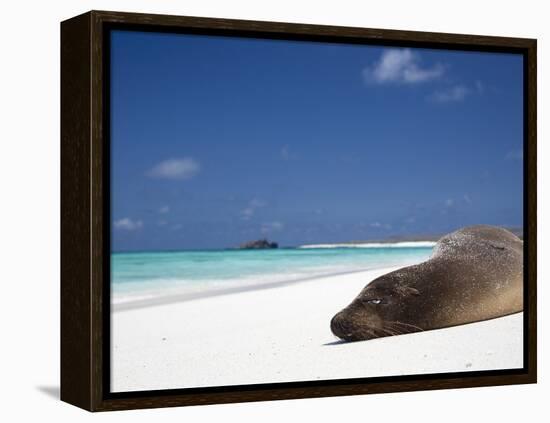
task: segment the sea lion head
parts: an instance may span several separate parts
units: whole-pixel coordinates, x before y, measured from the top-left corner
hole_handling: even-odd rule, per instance
[[[346,341],[358,341],[393,335],[415,332],[423,329],[411,322],[422,296],[419,290],[408,284],[403,272],[397,271],[382,276],[369,283],[349,305],[333,317],[330,324],[331,330],[334,335]]]

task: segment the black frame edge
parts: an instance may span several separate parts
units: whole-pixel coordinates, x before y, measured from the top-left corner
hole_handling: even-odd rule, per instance
[[[524,119],[524,153],[524,193],[527,206],[524,227],[524,235],[527,234],[528,248],[527,253],[524,259],[528,266],[528,271],[526,272],[528,293],[525,300],[528,312],[525,321],[524,337],[526,335],[529,348],[525,362],[531,383],[537,383],[537,141],[537,39],[531,39],[526,47],[524,68],[525,70],[524,81],[527,86],[524,89],[524,100],[525,104]]]
[[[92,357],[91,342],[92,334],[90,280],[91,267],[90,258],[90,243],[91,239],[90,220],[91,203],[90,198],[90,105],[92,94],[90,87],[91,44],[90,40],[91,14],[89,12],[61,23],[61,158],[61,284],[60,301],[61,305],[60,318],[61,326],[60,347],[61,355],[60,396],[61,400],[87,410],[92,410],[91,388],[93,381],[90,371]]]

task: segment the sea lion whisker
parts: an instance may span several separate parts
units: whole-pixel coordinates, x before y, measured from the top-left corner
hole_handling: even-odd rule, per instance
[[[392,336],[395,335],[391,332],[382,328],[377,328],[377,331],[383,335],[386,336]]]
[[[398,333],[394,330],[389,330],[391,329],[384,326],[382,327],[375,327],[371,328],[372,330],[387,336],[392,336],[400,334]],[[373,335],[376,336],[376,334]]]
[[[409,328],[404,328],[401,326],[396,325],[391,322],[384,322],[384,328],[392,330],[397,333],[395,334],[402,335],[409,332],[405,332],[405,329],[409,330],[407,329]]]
[[[379,338],[380,336],[380,332],[378,330],[374,330],[374,328],[372,329],[367,329],[367,333],[373,338]]]
[[[385,329],[392,332],[393,335],[400,335],[405,334],[408,332],[404,332],[402,328],[395,326],[387,324],[386,324],[382,327]]]
[[[415,325],[402,322],[398,321],[392,321],[388,323],[393,323],[398,325],[402,325],[408,327],[412,327],[410,328],[416,329],[420,331],[424,331],[425,330],[420,327]]]
[[[405,326],[398,325],[394,323],[388,323],[387,326],[395,330],[400,331],[401,334],[405,334],[412,333],[413,331],[413,329],[409,327]]]
[[[387,327],[385,327],[381,329],[383,330],[383,331],[390,334],[391,336],[395,336],[403,334],[397,330],[391,329]]]
[[[395,335],[404,335],[408,333],[406,330],[397,326],[386,325],[385,328],[393,331],[394,333],[395,331]]]
[[[370,327],[365,330],[372,336],[375,337],[380,337],[380,334],[384,335],[384,333],[381,329],[381,328]]]

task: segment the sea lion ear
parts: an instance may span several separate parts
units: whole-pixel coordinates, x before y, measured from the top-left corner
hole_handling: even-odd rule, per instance
[[[401,296],[418,295],[420,295],[420,292],[416,289],[410,286],[398,285],[395,289],[396,293]]]

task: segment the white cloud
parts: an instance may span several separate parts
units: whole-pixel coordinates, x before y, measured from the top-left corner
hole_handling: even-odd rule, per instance
[[[264,201],[259,199],[254,199],[250,201],[249,205],[254,208],[258,208],[266,206],[268,204]]]
[[[189,157],[183,158],[173,158],[161,162],[156,165],[147,172],[147,175],[154,178],[165,179],[178,179],[183,180],[192,178],[200,171],[201,167],[200,163],[196,160]]]
[[[247,220],[251,219],[254,215],[257,209],[260,208],[264,207],[268,204],[264,201],[259,199],[252,199],[245,208],[240,211],[242,221],[243,220]]]
[[[297,154],[291,152],[289,145],[284,145],[281,149],[280,154],[282,159],[286,161],[292,160],[296,160],[298,158]]]
[[[523,160],[523,150],[518,150],[512,150],[507,153],[505,157],[506,160]]]
[[[453,207],[455,203],[454,199],[447,199],[445,202],[445,206],[448,207]]]
[[[113,222],[113,225],[115,229],[131,231],[134,231],[142,228],[144,223],[140,220],[133,220],[129,218],[123,218]]]
[[[255,211],[255,209],[251,207],[248,207],[240,211],[241,215],[241,218],[244,220],[248,220],[254,215]]]
[[[387,223],[375,222],[369,224],[370,227],[378,229],[385,229],[387,230],[392,228],[392,225]]]
[[[283,223],[278,221],[275,221],[271,222],[263,223],[261,227],[261,232],[264,234],[281,231],[284,227]]]
[[[470,90],[466,86],[462,85],[456,85],[444,90],[437,91],[432,94],[430,98],[434,101],[440,103],[458,102],[464,100],[469,93],[470,95]]]
[[[483,82],[479,80],[476,80],[475,85],[476,89],[479,94],[483,94],[485,90],[485,86]]]
[[[463,197],[465,203],[467,204],[471,204],[472,202],[472,201],[468,194],[465,194]]]
[[[444,69],[440,63],[430,68],[421,66],[419,55],[408,49],[386,49],[382,54],[379,60],[372,65],[363,70],[363,76],[366,82],[379,84],[390,83],[394,83],[411,84],[424,82],[442,77]]]
[[[166,205],[167,206],[161,206],[163,207],[159,208],[158,212],[161,214],[166,214],[170,212],[170,207]]]

